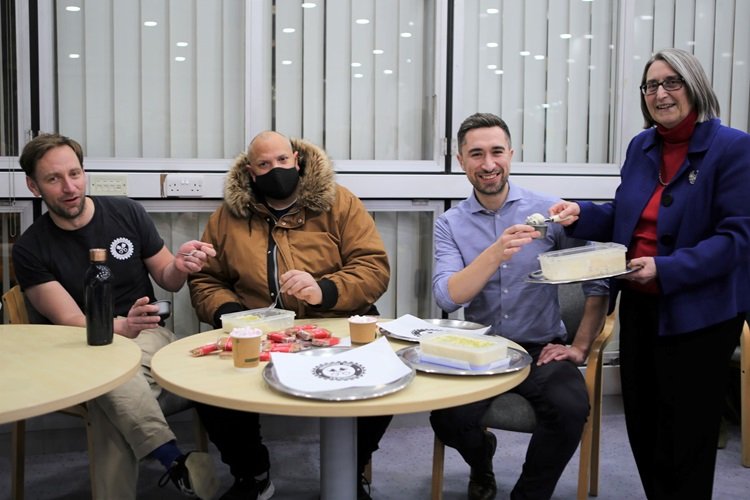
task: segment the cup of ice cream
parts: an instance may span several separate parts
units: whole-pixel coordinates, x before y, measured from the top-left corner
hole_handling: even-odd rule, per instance
[[[528,216],[525,221],[525,224],[533,227],[535,230],[540,232],[540,238],[545,238],[546,234],[548,226],[547,227],[546,218],[541,213],[535,213]]]

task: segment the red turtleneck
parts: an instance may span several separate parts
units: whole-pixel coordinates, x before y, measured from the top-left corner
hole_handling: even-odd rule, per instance
[[[657,132],[662,140],[662,161],[659,172],[660,178],[664,183],[669,184],[686,159],[690,139],[695,127],[698,112],[694,110],[676,126],[670,129],[657,125]],[[657,218],[664,186],[658,181],[649,201],[646,205],[635,229],[628,253],[628,259],[640,257],[657,255]],[[628,282],[632,287],[642,292],[649,293],[659,293],[658,281],[654,280],[645,285],[640,285],[634,282]]]

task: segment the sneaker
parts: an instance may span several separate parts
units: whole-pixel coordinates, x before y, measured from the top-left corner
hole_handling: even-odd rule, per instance
[[[162,476],[158,483],[161,488],[171,481],[183,495],[205,499],[210,499],[215,495],[218,489],[218,485],[212,459],[207,453],[199,452],[190,452],[179,457]]]
[[[370,483],[365,477],[361,475],[357,482],[357,500],[372,500],[370,494]]]
[[[235,478],[234,483],[230,489],[220,497],[220,500],[268,500],[273,496],[275,489],[268,472],[259,477],[251,478]]]

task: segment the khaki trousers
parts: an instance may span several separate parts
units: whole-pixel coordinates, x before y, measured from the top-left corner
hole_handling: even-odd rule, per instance
[[[104,500],[132,500],[136,499],[139,461],[148,455],[159,446],[176,438],[166,422],[165,416],[178,405],[188,406],[184,399],[175,404],[177,397],[159,388],[151,374],[151,359],[158,349],[175,340],[174,334],[165,328],[143,330],[134,340],[142,350],[141,368],[132,379],[109,392],[87,403],[94,437],[94,456],[89,459],[95,461],[96,498]]]

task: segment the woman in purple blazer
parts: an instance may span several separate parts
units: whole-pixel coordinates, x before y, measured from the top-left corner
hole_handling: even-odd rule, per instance
[[[720,124],[718,100],[697,58],[682,49],[665,49],[655,54],[646,64],[641,83],[641,107],[647,129],[631,140],[621,172],[621,182],[611,203],[561,202],[550,208],[550,213],[571,217],[564,222],[570,235],[584,239],[619,242],[627,247],[629,264],[635,271],[611,282],[611,309],[619,291],[621,382],[628,436],[644,489],[649,499],[711,499],[718,437],[730,357],[737,344],[746,313],[750,308],[750,135]]]

